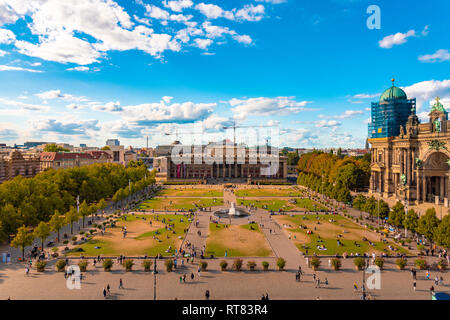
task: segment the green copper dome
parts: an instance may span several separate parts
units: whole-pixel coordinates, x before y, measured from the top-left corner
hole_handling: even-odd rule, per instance
[[[383,92],[380,98],[380,102],[387,101],[385,100],[401,99],[406,100],[407,98],[407,96],[405,92],[401,89],[393,85],[395,80],[393,78],[392,82],[392,86]]]

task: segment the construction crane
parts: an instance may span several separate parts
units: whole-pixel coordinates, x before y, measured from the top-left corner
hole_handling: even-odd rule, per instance
[[[252,128],[257,127],[261,128],[270,127],[277,127],[274,125],[240,125],[236,125],[236,121],[233,122],[235,123],[231,126],[223,126],[223,129],[227,130],[228,129],[233,129],[233,142],[235,146],[236,144],[236,128]],[[259,131],[257,131],[257,144],[259,141]],[[266,144],[268,144],[268,142],[270,139],[270,137],[266,137]]]

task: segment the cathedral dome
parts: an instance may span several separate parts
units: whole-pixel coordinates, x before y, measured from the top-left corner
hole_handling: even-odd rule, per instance
[[[401,89],[395,86],[394,85],[394,79],[392,79],[392,86],[383,92],[380,98],[380,102],[382,102],[388,100],[406,100],[407,98],[407,96],[405,92]]]

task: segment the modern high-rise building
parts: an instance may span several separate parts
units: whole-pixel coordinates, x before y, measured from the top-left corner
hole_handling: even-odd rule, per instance
[[[106,145],[109,146],[120,146],[120,141],[117,139],[109,139],[106,141]]]

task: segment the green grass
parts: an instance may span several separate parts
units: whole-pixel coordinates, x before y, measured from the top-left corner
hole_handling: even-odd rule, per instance
[[[94,238],[83,244],[74,248],[82,248],[84,252],[76,252],[72,250],[66,255],[77,256],[82,255],[87,256],[108,255],[117,256],[122,254],[127,255],[143,255],[154,256],[158,254],[165,256],[170,256],[174,254],[174,249],[177,248],[178,236],[185,237],[184,229],[188,229],[189,222],[187,216],[170,214],[160,214],[158,217],[160,222],[164,218],[166,219],[166,223],[175,224],[174,230],[175,234],[170,231],[163,228],[158,229],[158,234],[154,231],[144,233],[136,237],[134,241],[139,241],[156,235],[156,237],[163,240],[150,247],[142,249],[142,252],[129,251],[116,248],[112,246],[110,242]],[[146,217],[148,223],[150,215],[126,215],[128,223]],[[171,252],[165,252],[170,245],[172,248]],[[125,221],[123,215],[118,221]],[[152,216],[152,220],[156,220],[156,215]],[[100,249],[95,249],[96,245],[100,247]],[[179,221],[183,218],[183,222]],[[167,235],[169,235],[169,239],[167,239]],[[173,221],[168,221],[170,219]]]
[[[355,245],[353,240],[339,239],[343,246],[338,246],[336,237],[336,239],[325,238],[319,234],[315,233],[308,235],[306,230],[297,227],[288,229],[287,230],[292,233],[292,238],[294,239],[296,233],[301,233],[307,236],[310,241],[305,244],[296,244],[299,250],[305,253],[306,251],[305,245],[308,249],[308,254],[327,255],[333,255],[337,254],[341,255],[345,252],[349,253],[357,253],[362,254],[365,252],[369,252],[374,249],[383,252],[385,248],[387,253],[392,253],[388,248],[389,243],[393,247],[398,248],[395,252],[409,254],[409,251],[391,242],[386,244],[382,242],[373,242],[374,246],[372,246],[366,241],[358,240],[359,247]],[[298,226],[302,224],[302,221],[308,220],[311,221],[317,221],[317,217],[323,223],[329,223],[347,228],[350,233],[352,229],[365,230],[361,227],[344,217],[339,215],[297,215],[285,217],[290,221]],[[319,250],[316,245],[322,245],[328,249],[326,250]],[[318,235],[320,235],[322,242],[318,242]],[[334,222],[329,222],[329,219],[337,220]]]
[[[280,208],[284,211],[288,211],[292,209],[293,205],[289,204],[287,200],[272,199],[260,200],[251,200],[237,199],[237,201],[238,205],[249,206],[253,205],[253,206],[264,209],[270,211],[279,211]]]
[[[182,190],[170,189],[163,189],[159,194],[159,195],[177,197],[175,196],[184,197],[215,197],[219,198],[223,197],[223,191],[217,190],[212,190],[200,188],[198,189],[193,188],[193,189]]]
[[[248,246],[244,249],[235,248],[226,246],[226,240],[220,234],[223,229],[224,231],[225,224],[218,224],[210,223],[209,232],[209,236],[207,241],[206,250],[206,255],[208,256],[212,254],[216,257],[225,257],[225,251],[227,251],[227,257],[238,257],[255,256],[266,257],[271,255],[271,250],[261,247]],[[262,234],[257,224],[248,224],[239,226],[239,228],[250,230],[255,233]],[[253,225],[253,230],[250,229]]]
[[[309,211],[322,211],[320,210],[326,211],[328,210],[325,206],[321,205],[321,204],[307,198],[297,198],[296,201],[296,206],[299,208],[303,208]]]
[[[296,190],[292,188],[286,189],[279,189],[273,188],[275,189],[244,189],[235,191],[236,198],[237,197],[261,197],[280,196],[284,196],[288,197],[295,196],[303,196],[303,192],[301,191]]]
[[[149,210],[165,210],[167,207],[167,210],[192,210],[196,209],[195,203],[200,207],[206,207],[219,206],[223,205],[223,199],[209,198],[171,198],[167,199],[163,198],[153,198],[143,201],[138,207],[138,209]]]

